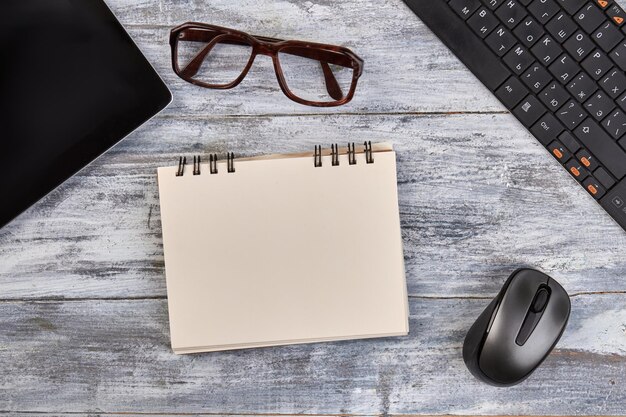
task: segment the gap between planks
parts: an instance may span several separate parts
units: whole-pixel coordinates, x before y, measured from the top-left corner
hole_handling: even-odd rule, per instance
[[[137,297],[73,297],[69,298],[61,297],[19,298],[0,299],[0,304],[5,303],[46,303],[69,302],[98,301],[131,301],[154,300],[166,300],[168,296],[139,296]],[[494,296],[490,295],[484,296],[443,296],[413,295],[409,294],[408,299],[437,300],[491,300]],[[570,298],[582,296],[617,295],[626,295],[626,290],[617,290],[613,291],[585,291],[569,294]],[[0,413],[4,412],[0,409]]]
[[[502,111],[459,111],[437,112],[364,112],[360,111],[352,112],[333,112],[293,113],[271,113],[249,114],[221,114],[193,116],[187,115],[179,116],[172,114],[159,114],[154,117],[155,119],[188,120],[203,120],[226,119],[230,118],[235,119],[272,118],[301,117],[315,117],[338,116],[413,116],[420,117],[443,116],[472,115],[505,115],[511,113],[504,110]]]
[[[126,412],[122,411],[118,412],[84,411],[76,411],[62,412],[56,411],[52,412],[0,410],[0,415],[7,414],[42,415],[53,415],[57,416],[70,415],[83,415],[98,416],[102,415],[121,416],[208,416],[214,416],[251,417],[255,416],[264,417],[358,417],[380,417],[378,416],[390,417],[469,417],[474,415],[464,414],[375,414],[354,414],[350,413],[346,414],[290,414],[286,413],[282,414],[270,413],[194,413],[176,412],[172,413],[144,412]],[[510,416],[494,415],[488,417],[508,417]],[[530,416],[520,415],[516,417],[532,417]],[[542,417],[540,416],[531,416],[534,417]]]

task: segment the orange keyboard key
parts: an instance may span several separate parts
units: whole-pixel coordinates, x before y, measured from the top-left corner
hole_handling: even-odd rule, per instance
[[[571,153],[569,151],[560,141],[553,141],[548,147],[549,151],[562,163],[565,163],[571,157]]]
[[[590,177],[583,181],[583,185],[587,190],[594,198],[599,199],[605,195],[606,191],[602,185],[600,185],[598,181],[594,177]]]
[[[579,161],[575,159],[571,159],[566,163],[566,168],[578,181],[582,182],[585,178],[589,176],[589,172]]]
[[[595,0],[596,3],[600,8],[605,9],[608,7],[609,3],[607,0]]]

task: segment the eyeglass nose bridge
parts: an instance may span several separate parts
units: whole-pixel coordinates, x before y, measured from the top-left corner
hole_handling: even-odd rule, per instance
[[[258,42],[255,46],[254,51],[255,55],[263,55],[272,57],[276,56],[277,53],[279,48],[276,44],[268,42]]]

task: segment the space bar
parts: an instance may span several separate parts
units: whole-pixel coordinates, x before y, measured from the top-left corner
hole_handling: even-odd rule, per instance
[[[466,24],[463,20],[458,17],[445,1],[439,0],[404,0],[414,12],[474,74],[483,84],[493,91],[505,81],[512,73],[504,66],[500,60]]]

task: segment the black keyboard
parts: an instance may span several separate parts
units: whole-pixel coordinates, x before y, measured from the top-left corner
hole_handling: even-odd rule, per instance
[[[602,0],[404,0],[413,11],[511,112],[626,231],[626,13],[616,2]]]

